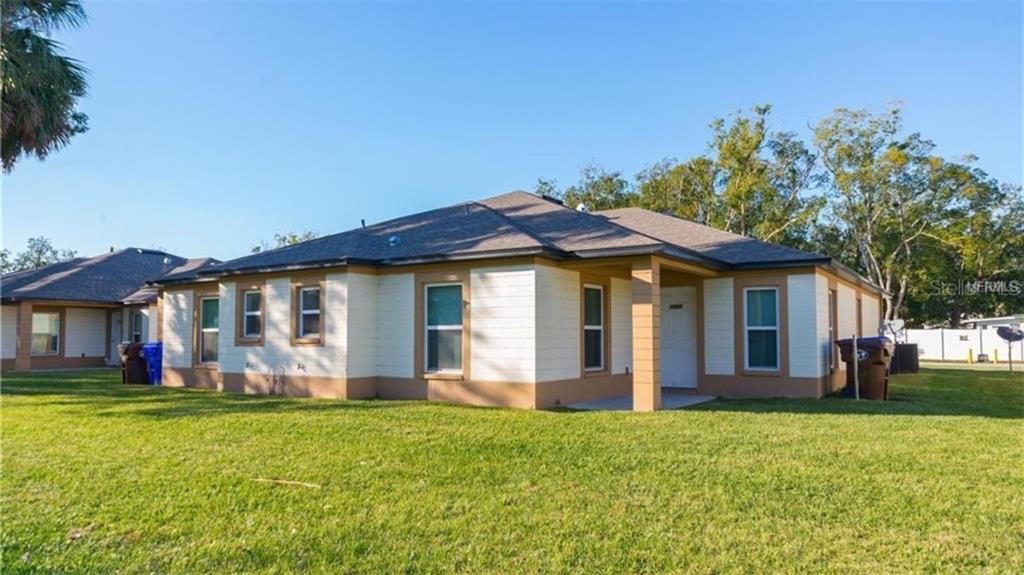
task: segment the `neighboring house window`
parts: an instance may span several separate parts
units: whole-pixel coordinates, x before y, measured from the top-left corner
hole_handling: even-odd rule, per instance
[[[31,351],[32,355],[55,355],[59,353],[60,312],[34,312],[32,315],[32,330]]]
[[[426,314],[426,372],[462,372],[463,309],[462,284],[433,284],[425,286]]]
[[[262,295],[260,290],[252,290],[243,292],[243,337],[253,339],[260,338],[262,329]]]
[[[138,312],[131,312],[130,324],[131,326],[131,341],[134,343],[140,343],[143,341],[142,334],[142,321],[143,315]]]
[[[215,297],[201,298],[200,351],[200,363],[216,363],[218,360],[219,348],[219,299]]]
[[[315,339],[320,336],[321,316],[321,289],[318,287],[304,287],[299,289],[298,324],[298,338],[304,338]]]
[[[584,285],[584,292],[584,369],[592,371],[604,369],[604,287],[593,285]]]
[[[744,293],[744,308],[746,349],[745,368],[753,370],[779,370],[779,345],[778,292],[777,288],[745,288]]]

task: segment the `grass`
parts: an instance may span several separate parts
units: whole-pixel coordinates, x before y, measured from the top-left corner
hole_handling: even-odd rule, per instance
[[[343,401],[250,397],[203,391],[122,387],[108,371],[4,377],[2,395],[2,573],[21,572],[542,572],[1023,572],[1024,563],[1024,378],[1015,374],[944,370],[894,377],[891,402],[875,403],[839,399],[717,401],[686,410],[653,414],[538,412],[460,407],[419,402]]]

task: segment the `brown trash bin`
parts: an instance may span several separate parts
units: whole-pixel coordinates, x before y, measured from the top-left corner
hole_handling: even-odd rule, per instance
[[[853,353],[853,338],[839,340],[835,342],[840,348],[842,360],[847,364],[846,391],[847,395],[854,395],[854,369],[857,369],[861,399],[886,400],[888,396],[889,365],[893,356],[895,347],[890,339],[883,337],[857,338],[858,361],[854,362]]]
[[[142,343],[136,343],[124,342],[118,345],[118,352],[121,358],[122,376],[122,384],[149,385],[149,379],[145,360],[141,355]]]

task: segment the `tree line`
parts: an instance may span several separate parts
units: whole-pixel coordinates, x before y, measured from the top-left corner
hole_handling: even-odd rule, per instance
[[[997,288],[1021,284],[1024,279],[1024,204],[1020,186],[1000,182],[977,167],[973,156],[952,160],[936,155],[934,142],[905,130],[899,105],[877,114],[867,110],[839,109],[813,126],[811,141],[803,141],[795,132],[769,129],[770,105],[713,120],[706,152],[686,160],[662,159],[630,178],[595,164],[582,167],[578,181],[562,189],[555,180],[538,179],[535,192],[560,198],[571,208],[583,203],[590,211],[635,206],[681,217],[734,233],[832,256],[888,291],[884,319],[906,318],[911,324],[959,325],[964,318],[1024,312],[1024,294]]]

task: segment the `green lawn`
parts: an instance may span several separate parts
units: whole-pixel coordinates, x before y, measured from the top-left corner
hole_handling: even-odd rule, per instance
[[[1023,572],[1024,564],[1024,380],[1019,374],[944,370],[894,378],[892,401],[882,404],[839,399],[718,401],[686,410],[652,414],[543,412],[471,408],[417,402],[339,401],[250,397],[204,391],[121,387],[114,373],[96,372],[4,377],[2,395],[2,572],[291,572],[303,569],[334,572],[779,572]],[[298,481],[309,485],[273,483],[261,479]]]

